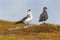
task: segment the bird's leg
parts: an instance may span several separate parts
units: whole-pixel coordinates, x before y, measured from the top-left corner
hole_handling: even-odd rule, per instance
[[[27,25],[26,23],[25,26]]]
[[[42,23],[44,23],[43,20]]]
[[[25,24],[24,28],[28,28],[28,24]]]
[[[28,24],[28,27],[32,27],[32,24]]]
[[[28,27],[30,27],[30,24],[28,22]]]
[[[46,24],[46,21],[45,22]]]
[[[45,21],[42,21],[43,24],[45,24]]]
[[[45,20],[43,24],[46,24],[46,22]]]

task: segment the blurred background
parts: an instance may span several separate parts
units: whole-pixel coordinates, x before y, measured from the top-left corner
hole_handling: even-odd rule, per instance
[[[60,0],[0,0],[0,20],[5,20],[14,22],[19,20],[23,18],[27,13],[26,13],[29,8],[33,9],[32,10],[32,12],[34,19],[33,17],[32,23],[40,23],[38,22],[39,18],[39,17],[42,12],[42,8],[46,6],[48,9],[47,10],[49,18],[47,21],[47,23],[49,23],[60,24]]]

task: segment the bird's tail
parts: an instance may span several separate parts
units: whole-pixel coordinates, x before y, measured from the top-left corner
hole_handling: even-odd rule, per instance
[[[40,23],[42,20],[39,20]]]
[[[18,24],[22,23],[24,23],[19,21],[14,23]]]

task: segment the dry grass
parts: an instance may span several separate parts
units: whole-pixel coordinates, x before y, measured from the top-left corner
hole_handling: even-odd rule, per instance
[[[12,22],[2,21],[0,21],[0,40],[60,40],[60,25],[50,24],[44,24],[36,25],[32,25],[32,27],[26,28],[24,28],[25,24],[16,24]],[[7,30],[11,28],[16,28],[14,27],[19,27],[21,29],[13,30]]]

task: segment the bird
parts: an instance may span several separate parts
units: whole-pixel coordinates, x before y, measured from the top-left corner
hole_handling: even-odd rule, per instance
[[[27,15],[17,22],[15,22],[16,24],[25,23],[23,24],[28,24],[29,26],[29,24],[32,20],[33,18],[32,13],[30,8],[27,12]]]
[[[42,22],[43,24],[43,21],[45,25],[47,18],[48,20],[48,15],[46,10],[47,8],[48,7],[43,7],[43,11],[40,16],[39,18],[39,22]]]

